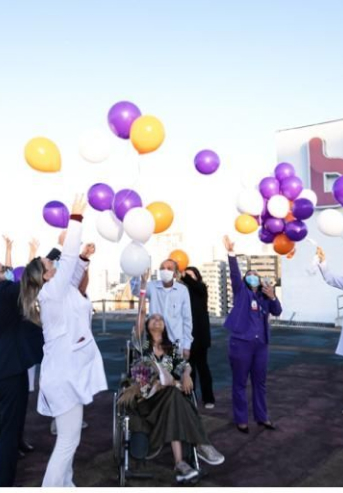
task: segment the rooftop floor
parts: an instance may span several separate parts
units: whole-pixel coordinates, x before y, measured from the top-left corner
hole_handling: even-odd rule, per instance
[[[318,328],[273,328],[272,333],[267,391],[270,415],[278,428],[274,431],[262,430],[250,419],[250,435],[239,433],[232,422],[230,389],[231,377],[226,351],[226,330],[216,326],[212,330],[212,346],[209,357],[215,387],[216,405],[212,411],[205,410],[200,403],[199,409],[212,442],[226,457],[225,463],[217,467],[205,466],[206,473],[197,486],[240,487],[343,486],[342,466],[343,462],[343,360],[334,354],[339,334],[338,330]],[[101,335],[101,321],[94,320],[94,332],[104,359],[110,390],[97,396],[93,404],[85,408],[85,418],[90,426],[83,431],[81,444],[76,454],[75,467],[75,483],[79,486],[119,486],[112,451],[112,399],[125,365],[125,342],[129,336],[132,322],[118,321],[107,323],[107,334]],[[49,433],[50,419],[38,415],[35,410],[37,396],[35,391],[30,397],[25,436],[35,445],[36,449],[18,462],[17,484],[24,486],[40,486],[46,465],[55,440]],[[145,465],[146,470],[155,472],[154,478],[147,480],[130,480],[128,486],[175,486],[171,449],[167,445],[159,456]]]

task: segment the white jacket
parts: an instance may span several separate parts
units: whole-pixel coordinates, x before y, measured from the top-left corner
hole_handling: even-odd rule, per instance
[[[81,240],[81,222],[70,220],[59,266],[54,277],[44,284],[38,296],[44,339],[44,356],[41,364],[40,385],[37,410],[41,414],[54,417],[63,414],[71,409],[77,404],[89,404],[93,399],[93,395],[108,388],[101,355],[92,334],[91,327],[92,306],[90,300],[80,293],[78,287],[89,262],[79,259],[79,251]]]
[[[320,270],[326,283],[333,287],[343,290],[343,277],[341,276],[336,276],[332,274],[329,270],[327,266],[327,264],[324,260],[324,262],[318,264]],[[336,350],[336,354],[343,356],[343,330],[341,330],[341,332],[338,344]]]

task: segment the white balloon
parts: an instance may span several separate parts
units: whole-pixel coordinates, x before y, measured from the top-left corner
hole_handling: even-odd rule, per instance
[[[125,215],[123,222],[124,229],[128,236],[134,240],[143,243],[147,242],[152,235],[154,231],[155,227],[155,221],[153,216],[150,211],[142,207],[134,207],[128,211]]]
[[[106,210],[101,212],[100,211],[97,218],[96,225],[97,230],[102,237],[110,241],[115,242],[119,242],[122,236],[124,231],[122,223],[114,214],[111,210]]]
[[[290,211],[290,207],[289,200],[285,197],[281,195],[274,195],[268,200],[267,207],[268,211],[273,217],[280,218],[285,218],[289,212]]]
[[[243,214],[248,214],[254,216],[260,215],[262,212],[264,204],[263,198],[258,190],[253,188],[245,189],[240,192],[238,197],[236,206],[239,212]]]
[[[318,229],[324,234],[330,236],[341,236],[343,233],[343,216],[338,210],[332,209],[325,209],[318,215],[317,220]]]
[[[93,163],[98,163],[103,161],[107,159],[110,154],[111,148],[111,142],[110,135],[106,132],[102,130],[97,129],[93,129],[86,132],[80,137],[79,142],[79,151],[82,157],[86,160]]]
[[[142,244],[132,241],[122,252],[120,259],[120,265],[124,273],[130,276],[138,277],[142,275],[150,266],[150,258],[149,254]]]
[[[314,206],[314,208],[317,204],[318,199],[316,194],[313,190],[309,189],[303,189],[299,196],[298,195],[297,199],[301,198],[305,198],[311,201]]]

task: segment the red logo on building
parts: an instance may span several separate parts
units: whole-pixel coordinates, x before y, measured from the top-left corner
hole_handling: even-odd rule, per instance
[[[310,188],[317,194],[318,200],[317,207],[325,208],[328,207],[336,207],[340,206],[334,198],[332,191],[332,187],[335,180],[343,174],[343,158],[335,158],[327,156],[325,150],[325,141],[320,138],[316,137],[309,140],[309,157],[310,179]]]

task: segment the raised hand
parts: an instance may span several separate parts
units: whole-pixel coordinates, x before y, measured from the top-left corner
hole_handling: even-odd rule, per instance
[[[75,197],[72,207],[71,212],[72,215],[83,215],[87,205],[87,200],[85,194],[77,194]]]
[[[234,252],[234,244],[226,234],[223,238],[223,242],[224,246],[228,252]]]
[[[6,249],[11,249],[13,244],[13,240],[12,240],[8,237],[6,235],[2,235],[3,238],[5,242]]]
[[[142,282],[145,286],[150,276],[150,269],[147,269],[141,276],[141,284]]]
[[[324,262],[326,258],[324,250],[320,247],[318,246],[316,250],[316,255],[318,256],[319,260],[320,263]]]
[[[32,238],[29,242],[29,263],[34,257],[35,259],[40,244],[39,240],[35,238]]]
[[[82,251],[81,256],[86,258],[89,259],[91,255],[93,255],[95,252],[95,244],[93,243],[88,243],[86,244],[85,244]]]
[[[262,291],[268,298],[273,299],[275,298],[274,288],[273,287],[269,285],[264,285],[266,286],[262,286]]]

